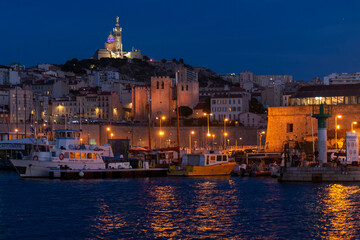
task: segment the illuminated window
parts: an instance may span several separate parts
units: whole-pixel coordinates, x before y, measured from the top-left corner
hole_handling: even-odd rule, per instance
[[[74,152],[70,152],[70,158],[73,159],[75,158],[75,153]]]
[[[76,159],[80,159],[81,157],[80,152],[76,152]]]

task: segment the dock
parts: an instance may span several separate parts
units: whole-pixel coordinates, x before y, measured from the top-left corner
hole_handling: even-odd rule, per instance
[[[360,167],[350,166],[347,169],[346,173],[343,173],[341,167],[291,167],[283,168],[281,171],[280,177],[277,179],[281,182],[311,182],[315,183],[326,182],[360,182]]]
[[[101,179],[124,178],[135,178],[158,177],[163,177],[167,176],[168,168],[151,168],[147,169],[140,168],[136,169],[110,169],[88,170],[49,170],[49,178],[54,179],[56,178],[61,179]]]

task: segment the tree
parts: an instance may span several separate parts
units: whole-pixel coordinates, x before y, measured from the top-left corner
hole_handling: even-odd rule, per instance
[[[193,114],[193,110],[190,107],[186,106],[180,106],[179,109],[179,116],[184,117],[188,117]]]
[[[166,63],[166,59],[162,59],[161,61],[162,63]]]
[[[250,102],[249,103],[249,112],[255,113],[258,114],[263,114],[267,111],[266,110],[261,103],[258,102],[256,98],[251,98]]]

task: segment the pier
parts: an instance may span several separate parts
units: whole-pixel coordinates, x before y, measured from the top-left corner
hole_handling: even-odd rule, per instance
[[[360,182],[360,167],[348,166],[345,175],[341,167],[292,167],[282,168],[281,174],[279,178],[279,182],[339,182]]]
[[[160,168],[142,169],[116,169],[94,170],[49,170],[49,177],[52,179],[58,178],[59,179],[101,179],[124,178],[134,178],[157,177],[163,177],[167,176],[168,168]]]

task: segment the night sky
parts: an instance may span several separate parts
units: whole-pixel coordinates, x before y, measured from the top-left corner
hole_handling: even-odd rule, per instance
[[[216,1],[210,0],[175,1],[167,0],[96,1],[92,0],[80,1],[51,1],[37,0],[31,1],[0,1],[0,64],[6,65],[17,61],[28,67],[41,63],[50,63],[59,64],[73,58],[83,59],[91,57],[98,48],[103,48],[107,37],[115,24],[117,15],[120,19],[120,25],[123,29],[123,44],[125,52],[134,47],[140,49],[144,55],[157,60],[165,59],[182,58],[190,65],[207,67],[219,73],[240,72],[247,69],[257,74],[292,74],[295,80],[310,80],[316,76],[320,77],[335,72],[360,72],[360,1],[355,0],[339,1],[231,0]]]

